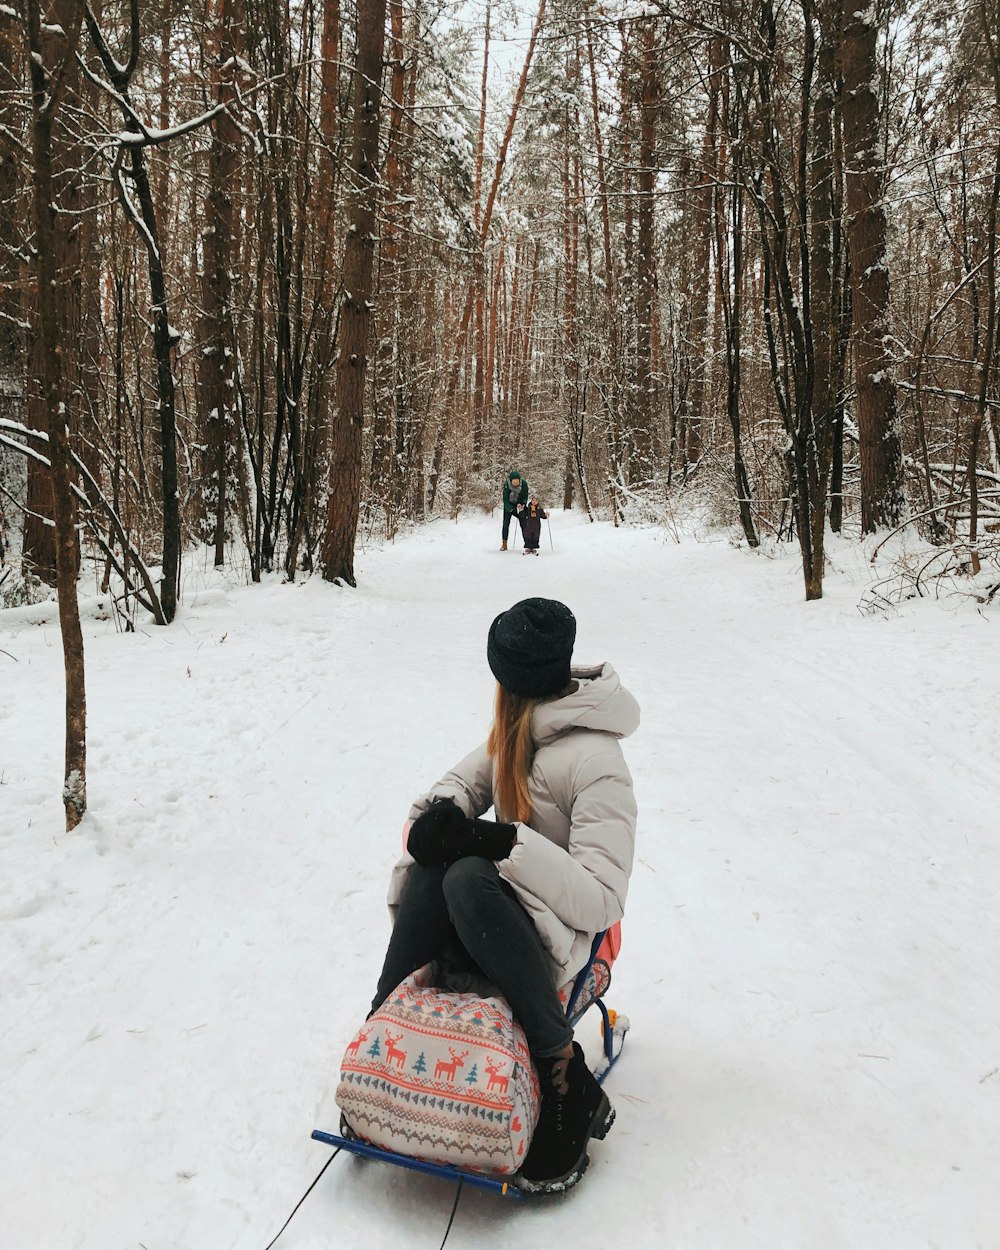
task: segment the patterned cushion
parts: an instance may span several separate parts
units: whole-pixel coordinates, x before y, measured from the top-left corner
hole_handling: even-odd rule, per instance
[[[377,1146],[416,1158],[498,1175],[512,1174],[519,1168],[537,1123],[540,1094],[523,1031],[513,1019],[506,999],[431,988],[429,967],[406,979],[355,1035],[344,1054],[336,1100],[354,1133]]]

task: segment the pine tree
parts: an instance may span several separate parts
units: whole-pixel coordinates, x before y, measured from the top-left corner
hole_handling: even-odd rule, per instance
[[[427,1068],[424,1052],[421,1052],[415,1062],[412,1066],[412,1070],[418,1074],[423,1073]]]
[[[368,1049],[368,1055],[374,1058],[379,1057],[381,1049],[379,1038],[377,1034],[372,1044]]]
[[[861,518],[863,534],[898,524],[904,512],[903,465],[892,351],[889,257],[885,195],[888,178],[882,135],[882,110],[877,53],[879,33],[874,7],[852,11],[843,24],[840,54],[843,68],[843,111],[847,239],[850,257],[857,422],[861,476]]]
[[[466,1078],[465,1077],[466,1083],[473,1084],[478,1084],[477,1064],[474,1062]]]
[[[355,69],[354,133],[351,167],[354,178],[343,269],[344,283],[340,309],[340,339],[336,370],[336,417],[332,438],[326,523],[322,554],[323,578],[355,586],[354,555],[362,488],[362,439],[367,365],[374,303],[373,270],[377,224],[376,219],[381,187],[377,165],[382,94],[381,88],[386,18],[386,0],[365,0],[357,7],[357,57]]]

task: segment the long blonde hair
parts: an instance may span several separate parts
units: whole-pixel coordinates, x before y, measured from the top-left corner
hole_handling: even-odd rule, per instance
[[[494,783],[498,819],[527,823],[531,820],[532,808],[528,790],[528,783],[535,752],[531,731],[533,712],[542,699],[525,697],[511,693],[498,683],[495,702],[495,713],[487,743],[487,750],[494,763]]]

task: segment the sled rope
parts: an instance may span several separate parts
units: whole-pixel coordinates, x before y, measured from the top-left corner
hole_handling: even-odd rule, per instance
[[[303,1203],[315,1187],[333,1160],[340,1153],[341,1147],[339,1146],[327,1160],[318,1174],[302,1196],[276,1235],[264,1250],[271,1250],[284,1232]]]
[[[448,1224],[441,1245],[440,1250],[444,1250],[445,1244],[451,1231],[463,1189],[464,1182],[464,1178],[459,1178],[454,1202]]]

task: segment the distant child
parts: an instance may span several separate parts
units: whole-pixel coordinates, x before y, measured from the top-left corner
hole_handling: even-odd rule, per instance
[[[524,554],[537,556],[538,552],[542,519],[547,519],[547,513],[543,510],[537,497],[533,496],[521,515],[521,524],[524,542]]]

